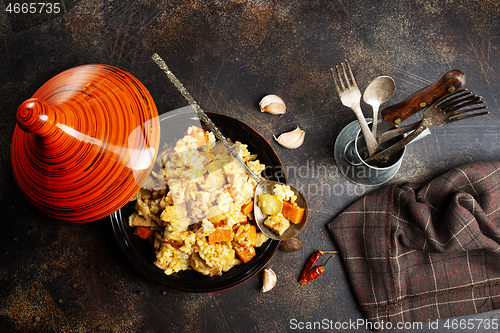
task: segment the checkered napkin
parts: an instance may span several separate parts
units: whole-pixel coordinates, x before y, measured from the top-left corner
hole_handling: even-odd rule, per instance
[[[435,319],[485,312],[500,309],[500,161],[467,165],[454,169],[424,185],[413,183],[398,184],[377,190],[360,199],[333,220],[329,226],[343,259],[352,288],[364,314],[374,327],[387,327],[389,321],[394,328],[398,323],[423,322]]]

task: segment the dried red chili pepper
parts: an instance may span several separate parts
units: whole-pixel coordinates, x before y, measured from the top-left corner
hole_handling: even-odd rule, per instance
[[[316,250],[311,256],[306,263],[306,264],[299,278],[299,283],[303,284],[305,284],[301,282],[304,281],[314,264],[314,263],[318,261],[324,253],[338,253],[338,251],[324,251]]]
[[[305,278],[301,281],[299,282],[303,285],[308,283],[320,276],[320,275],[324,273],[326,264],[334,255],[331,255],[327,260],[324,265],[318,266],[317,266],[311,270],[309,272]]]
[[[321,251],[315,251],[308,260],[299,278],[299,283],[303,284],[302,283],[302,282],[307,276],[307,275],[313,266],[316,261],[319,260],[322,255]]]

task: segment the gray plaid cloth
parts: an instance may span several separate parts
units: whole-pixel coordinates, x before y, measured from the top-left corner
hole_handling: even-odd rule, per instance
[[[424,185],[413,183],[399,184],[376,190],[357,201],[333,220],[329,227],[343,259],[353,291],[362,311],[374,327],[388,327],[380,325],[391,321],[394,328],[397,323],[423,322],[435,319],[485,312],[500,308],[500,162],[487,162],[467,165],[454,169]]]

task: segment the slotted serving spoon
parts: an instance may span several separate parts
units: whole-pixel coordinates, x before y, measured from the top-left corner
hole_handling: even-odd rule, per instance
[[[255,191],[254,202],[254,215],[256,223],[259,228],[264,234],[270,238],[278,240],[286,240],[295,236],[301,232],[305,226],[307,220],[308,208],[305,198],[300,191],[289,185],[291,189],[297,197],[296,202],[300,207],[304,208],[304,214],[300,224],[290,223],[290,227],[280,236],[268,228],[264,223],[268,216],[262,212],[258,204],[258,195],[265,194],[273,194],[274,185],[283,185],[283,183],[263,179],[258,176],[248,167],[215,124],[210,119],[179,80],[170,70],[166,64],[157,53],[153,53],[152,58],[155,62],[165,73],[169,79],[187,101],[195,110],[198,116],[208,127],[214,134],[217,139],[221,141],[240,165],[258,184]]]

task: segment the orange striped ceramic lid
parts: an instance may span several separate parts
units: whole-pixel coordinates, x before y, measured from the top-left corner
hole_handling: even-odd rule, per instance
[[[149,175],[157,155],[160,133],[158,114],[154,101],[145,87],[133,75],[112,66],[93,64],[75,67],[56,75],[35,92],[32,98],[24,102],[17,111],[17,125],[14,131],[11,154],[13,172],[18,186],[29,201],[42,212],[54,218],[71,222],[89,222],[105,217],[122,207],[135,195]]]

